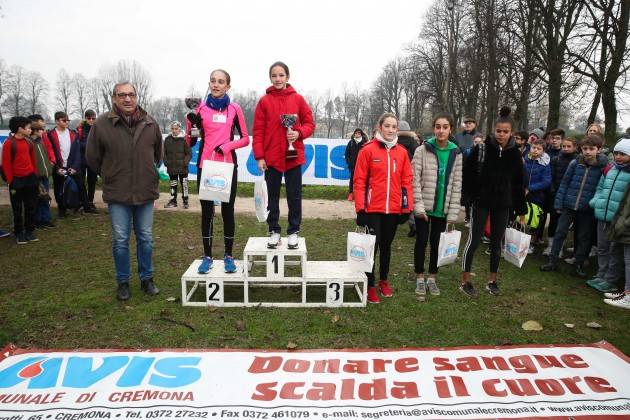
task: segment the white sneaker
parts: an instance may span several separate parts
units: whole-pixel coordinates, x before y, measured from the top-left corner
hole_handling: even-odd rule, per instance
[[[608,292],[604,293],[604,298],[609,299],[619,299],[623,297],[624,296],[624,292]]]
[[[598,255],[597,251],[597,247],[595,246],[594,245],[591,249],[590,254],[589,252],[589,257],[596,257]]]
[[[549,237],[547,246],[545,248],[542,253],[543,256],[549,256],[552,248],[553,242],[553,237]]]
[[[281,238],[280,233],[274,232],[273,231],[269,237],[267,245],[268,248],[275,249],[281,242]]]
[[[575,264],[575,259],[576,261],[575,257],[570,257],[572,258],[567,258],[563,260],[568,264],[572,265]]]
[[[630,294],[624,294],[624,296],[620,298],[616,299],[604,299],[604,302],[609,305],[617,307],[626,309],[630,309]]]
[[[530,254],[530,255],[534,253],[535,249],[534,245],[530,245],[528,249],[528,254]]]
[[[288,236],[288,248],[291,249],[297,249],[298,247],[298,235],[297,233],[293,233]]]

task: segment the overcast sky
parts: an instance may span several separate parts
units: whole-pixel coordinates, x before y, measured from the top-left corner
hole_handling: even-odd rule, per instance
[[[248,0],[204,1],[182,0],[160,2],[128,0],[87,1],[69,0],[46,1],[36,0],[0,0],[4,17],[0,22],[0,56],[9,65],[18,64],[29,70],[39,70],[53,87],[58,70],[65,68],[70,74],[81,72],[87,77],[94,77],[103,63],[114,63],[122,59],[136,59],[153,75],[154,97],[169,96],[183,97],[192,85],[205,90],[211,69],[224,68],[232,75],[232,88],[242,92],[251,89],[261,92],[269,85],[268,68],[273,61],[282,60],[290,66],[292,84],[301,92],[336,90],[345,82],[367,88],[374,81],[384,64],[402,52],[405,45],[417,38],[423,14],[433,1],[429,0],[332,0],[275,2]]]

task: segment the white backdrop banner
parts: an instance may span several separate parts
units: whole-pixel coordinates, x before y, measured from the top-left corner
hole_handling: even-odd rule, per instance
[[[133,418],[137,419],[174,418],[190,419],[211,418],[299,419],[358,418],[506,419],[543,417],[612,419],[630,416],[630,360],[607,342],[587,345],[540,345],[505,347],[464,347],[449,349],[405,349],[381,351],[365,350],[348,351],[326,350],[301,351],[181,350],[154,350],[138,352],[113,350],[68,352],[5,349],[0,364],[0,419],[34,419]]]

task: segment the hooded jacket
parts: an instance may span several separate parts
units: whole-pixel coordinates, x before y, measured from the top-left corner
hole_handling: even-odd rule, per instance
[[[416,133],[412,131],[398,131],[398,144],[402,145],[407,151],[410,161],[413,159],[415,151],[419,146],[418,141],[418,137]]]
[[[139,107],[139,120],[130,128],[117,113],[113,110],[98,117],[90,131],[87,142],[86,157],[87,163],[93,171],[101,175],[103,199],[106,203],[118,203],[128,205],[139,205],[156,200],[159,196],[159,176],[156,166],[162,159],[162,136],[159,126],[156,121]]]
[[[595,194],[600,178],[608,160],[604,154],[600,153],[596,157],[595,163],[591,165],[586,162],[583,155],[580,155],[570,163],[558,189],[555,199],[554,208],[558,210],[569,209],[577,211],[590,211],[589,203]]]
[[[487,136],[482,145],[475,146],[469,158],[464,162],[463,175],[462,201],[464,205],[475,205],[488,209],[512,209],[519,215],[524,215],[527,211],[525,199],[524,170],[523,160],[520,151],[516,146],[513,136],[509,139],[505,147],[501,147],[493,136]],[[483,163],[479,161],[481,149],[484,153]]]
[[[361,134],[361,140],[358,144],[352,137],[347,144],[345,151],[345,160],[350,170],[354,171],[356,164],[356,162],[359,152],[368,141],[367,135],[361,130],[359,130]]]
[[[551,187],[551,175],[550,158],[547,153],[543,153],[538,159],[531,159],[528,154],[524,160],[526,177],[525,182],[528,191],[527,200],[542,207],[545,203],[547,194]]]
[[[597,220],[608,222],[612,221],[615,215],[621,206],[623,198],[630,182],[630,168],[620,169],[614,166],[603,176],[601,176],[594,196],[589,203],[590,207],[594,209],[594,213]]]
[[[434,210],[438,191],[439,173],[439,164],[435,149],[434,139],[430,139],[416,149],[412,163],[414,177],[413,182],[414,211],[417,216]],[[445,172],[444,213],[448,222],[453,223],[457,220],[460,210],[462,179],[462,167],[463,155],[455,143],[449,141],[449,158]]]
[[[168,135],[164,141],[164,151],[163,162],[167,169],[168,175],[188,175],[188,166],[192,156],[191,148],[186,141],[184,136],[173,137],[172,135]]]
[[[412,211],[413,195],[412,188],[413,174],[406,150],[403,146],[396,144],[389,149],[382,141],[375,138],[366,144],[359,153],[355,169],[353,186],[356,212],[395,214],[409,213]]]
[[[256,160],[264,159],[268,167],[272,167],[281,173],[305,163],[304,146],[303,141],[312,135],[315,129],[315,124],[310,108],[302,96],[298,94],[289,83],[285,89],[277,89],[272,86],[266,90],[266,94],[259,101],[255,110],[253,132],[253,153]],[[288,148],[287,129],[282,125],[281,114],[298,114],[297,121],[291,130],[299,132],[298,139],[292,143],[299,156],[291,159],[286,159],[286,152]]]
[[[472,131],[468,131],[464,130],[461,132],[456,134],[455,138],[455,142],[460,149],[465,150],[473,148],[473,139],[475,136],[481,134],[475,129]]]
[[[571,161],[575,159],[578,156],[578,152],[568,153],[561,153],[559,154],[551,160],[552,180],[552,194],[556,193],[559,187],[563,177]]]
[[[620,202],[619,210],[616,213],[608,230],[608,239],[613,242],[629,245],[630,243],[630,188],[627,188]]]

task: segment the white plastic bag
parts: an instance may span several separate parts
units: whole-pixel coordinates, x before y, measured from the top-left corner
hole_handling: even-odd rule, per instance
[[[519,230],[512,228],[507,228],[505,234],[505,240],[504,259],[518,267],[521,268],[528,254],[528,250],[530,245],[531,236]]]
[[[199,187],[199,200],[229,202],[232,184],[232,179],[234,167],[233,163],[209,160],[204,160],[203,163]]]
[[[437,266],[439,267],[454,263],[457,259],[461,238],[461,232],[454,229],[450,231],[441,232],[438,250],[438,255]]]
[[[256,216],[259,222],[265,222],[269,213],[268,208],[268,195],[266,182],[264,178],[262,178],[255,181],[254,190],[254,200]]]
[[[347,237],[347,260],[351,268],[363,272],[371,272],[374,264],[374,252],[376,237],[377,236],[369,234],[368,230],[357,227],[356,232],[348,232]]]

